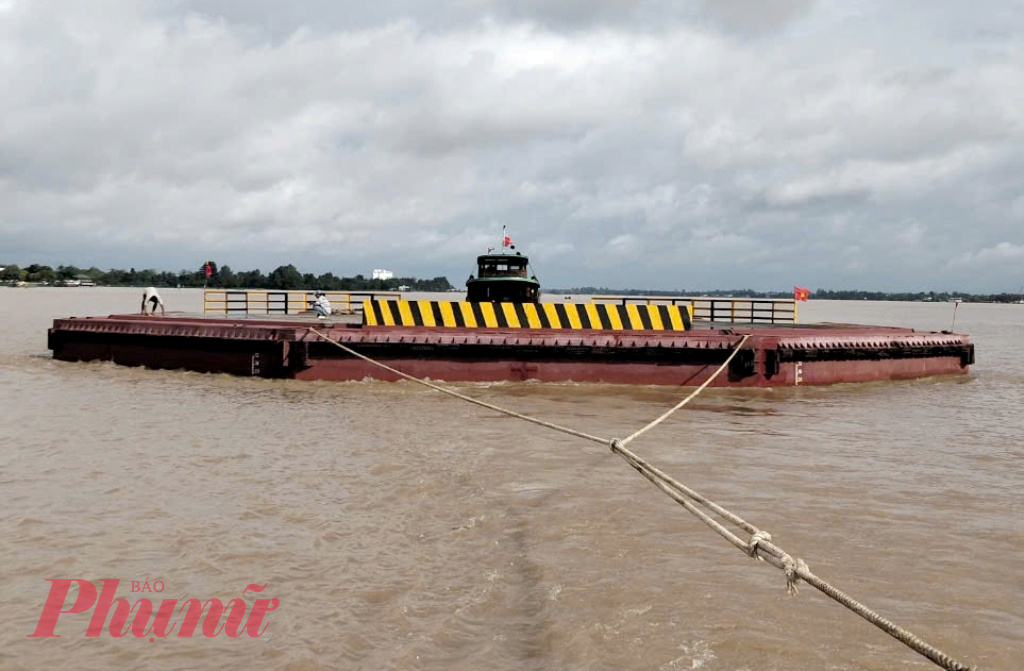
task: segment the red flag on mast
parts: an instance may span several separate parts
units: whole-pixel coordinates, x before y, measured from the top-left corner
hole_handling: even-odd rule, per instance
[[[208,261],[205,265],[205,276],[206,278],[210,278],[212,274],[212,270],[211,266],[209,262]]]
[[[807,301],[809,297],[810,293],[809,289],[804,287],[794,286],[794,300],[799,301]]]

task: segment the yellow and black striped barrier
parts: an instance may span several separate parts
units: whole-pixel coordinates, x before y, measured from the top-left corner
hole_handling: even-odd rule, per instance
[[[425,326],[429,327],[575,329],[660,331],[685,331],[692,329],[692,314],[690,305],[658,305],[579,303],[513,303],[461,302],[418,300],[365,300],[363,306],[364,324],[371,326]]]

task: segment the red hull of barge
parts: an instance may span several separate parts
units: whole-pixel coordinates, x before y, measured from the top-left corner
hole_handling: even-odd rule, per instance
[[[415,377],[452,381],[566,381],[696,386],[702,384],[726,359],[745,334],[751,336],[727,370],[712,385],[720,387],[766,387],[894,380],[967,373],[975,355],[967,335],[923,332],[900,328],[842,325],[823,325],[774,327],[732,325],[729,329],[697,329],[684,332],[367,326],[328,321],[266,320],[193,317],[116,316],[57,319],[49,332],[49,345],[55,359],[71,361],[107,360],[123,365],[276,378],[316,380],[396,380],[396,375],[348,354],[315,334],[312,328],[368,357]]]

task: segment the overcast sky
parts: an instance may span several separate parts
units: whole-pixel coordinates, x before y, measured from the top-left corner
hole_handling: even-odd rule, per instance
[[[1024,0],[522,0],[0,0],[0,262],[170,269],[197,268],[208,258],[241,271],[292,263],[305,272],[369,275],[375,267],[422,278],[444,275],[459,285],[505,227],[544,285],[683,290],[746,288],[784,291],[795,284],[824,289],[1018,291],[1024,280]]]

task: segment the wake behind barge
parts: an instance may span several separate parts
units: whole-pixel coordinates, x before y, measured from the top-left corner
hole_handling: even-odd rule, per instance
[[[684,305],[624,305],[553,303],[531,304],[382,300],[365,302],[362,316],[321,319],[305,317],[260,318],[204,315],[159,317],[132,315],[55,319],[47,339],[55,359],[70,361],[112,361],[121,365],[275,378],[314,380],[397,380],[396,375],[348,353],[324,338],[336,341],[369,358],[416,377],[448,381],[564,381],[694,386],[704,383],[748,334],[748,338],[726,371],[712,382],[716,387],[767,387],[895,380],[967,373],[974,362],[974,346],[966,335],[943,332],[922,332],[905,328],[835,324],[807,325],[783,324],[694,324],[692,309]]]

